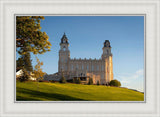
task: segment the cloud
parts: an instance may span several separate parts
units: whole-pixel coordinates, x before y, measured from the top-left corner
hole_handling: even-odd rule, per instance
[[[130,77],[130,78],[137,79],[135,78],[139,78],[143,76],[143,69],[139,69],[141,70],[135,71],[137,72]]]
[[[135,89],[140,90],[144,90],[142,89],[137,88],[139,87],[143,87],[143,77],[144,73],[143,69],[140,69],[138,70],[132,74],[125,73],[119,74],[115,74],[115,78],[121,82],[122,86],[122,87],[126,87]]]
[[[135,73],[131,74],[125,73],[115,75],[116,78],[121,79],[129,79],[127,78],[132,79],[136,79],[143,76],[143,69],[141,69],[137,70]]]

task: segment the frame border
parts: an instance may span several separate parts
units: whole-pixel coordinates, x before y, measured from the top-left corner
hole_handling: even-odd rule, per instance
[[[160,10],[160,1],[158,0],[147,0],[149,1],[143,0],[138,0],[140,1],[134,0],[136,1],[128,0],[121,0],[122,4],[131,3],[135,3],[139,4],[143,3],[143,5],[152,5],[154,4],[156,8],[155,15],[156,13],[155,20],[156,24],[155,26],[156,36],[155,34],[156,42],[158,43],[155,43],[156,49],[155,54],[156,52],[155,59],[157,64],[154,67],[156,72],[155,77],[157,79],[157,83],[155,84],[155,88],[158,89],[154,92],[157,94],[155,98],[154,99],[158,102],[155,104],[155,108],[154,113],[147,113],[139,114],[141,113],[119,114],[104,114],[106,113],[98,114],[99,113],[95,114],[87,113],[86,114],[80,113],[73,113],[75,112],[68,114],[60,113],[56,113],[48,115],[42,115],[37,113],[37,114],[32,113],[27,115],[27,113],[19,113],[13,112],[18,116],[40,116],[80,116],[119,116],[129,116],[127,117],[134,116],[146,116],[146,117],[150,116],[155,117],[159,117],[160,115],[160,93],[157,91],[160,91],[160,69],[160,39],[159,41],[160,35],[159,36],[160,28],[160,14],[159,16]],[[3,35],[4,31],[2,30],[6,29],[4,27],[3,21],[4,23],[4,19],[3,17],[5,16],[4,9],[5,5],[8,4],[16,3],[20,2],[24,4],[27,3],[32,3],[34,2],[32,1],[34,0],[22,1],[24,2],[17,0],[13,1],[9,0],[7,1],[1,0],[0,3],[0,18],[1,27],[0,30],[0,38],[1,36],[0,43],[1,47],[0,52],[1,53],[0,60],[1,63],[0,68],[0,73],[1,71],[0,78],[1,76],[0,81],[0,95],[0,116],[4,117],[8,116],[9,117],[16,116],[10,113],[6,114],[8,113],[4,110],[3,106],[5,106],[5,103],[3,102],[5,98],[5,96],[3,96],[3,87],[6,85],[2,83],[5,80],[1,79],[4,77],[4,71],[6,70],[2,70],[5,68],[4,58],[3,55],[5,55],[4,48],[4,39],[3,41],[4,33]],[[84,1],[70,0],[66,1],[62,0],[54,0],[52,2],[56,4],[59,3],[65,4],[66,2],[71,3],[73,2],[74,4],[83,3],[92,3],[96,4],[95,2],[101,3],[105,2],[103,3],[109,2],[109,0],[103,1],[105,0],[100,0],[99,2],[96,0],[86,0],[86,2],[83,0]],[[50,3],[51,1],[49,0],[47,1],[39,0],[39,2],[38,1],[38,0],[34,3]],[[115,2],[119,3],[119,1],[117,0],[112,0]]]

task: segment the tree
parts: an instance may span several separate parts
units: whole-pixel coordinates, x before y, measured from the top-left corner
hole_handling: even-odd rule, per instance
[[[32,72],[33,70],[32,64],[31,61],[32,63],[31,59],[30,54],[28,51],[25,55],[22,55],[24,64],[24,68],[28,71]]]
[[[111,80],[109,84],[111,86],[113,86],[120,87],[121,85],[120,81],[116,80]]]
[[[77,84],[81,84],[81,82],[80,78],[78,78],[77,83]]]
[[[45,72],[43,72],[41,67],[43,64],[43,62],[40,62],[38,58],[36,56],[37,64],[36,66],[35,64],[35,68],[33,72],[35,77],[36,77],[37,81],[42,80],[43,80],[43,76],[45,75]]]
[[[75,83],[76,83],[76,79],[74,77],[72,82]]]
[[[20,59],[19,57],[17,61],[16,59],[16,67],[19,71],[19,69],[23,69],[24,67],[24,62],[22,57],[20,57]]]
[[[60,83],[66,83],[66,80],[64,76],[63,75],[60,81]]]
[[[89,78],[89,80],[88,85],[92,85],[93,83],[93,82],[92,78]]]
[[[100,85],[99,79],[97,82],[97,85]]]
[[[17,16],[16,19],[16,51],[21,55],[23,55],[27,53],[28,52],[33,52],[35,54],[41,54],[47,51],[50,51],[50,47],[51,45],[49,41],[48,40],[49,37],[48,36],[46,33],[41,31],[40,21],[45,18],[42,16]]]
[[[23,75],[18,78],[20,82],[28,81],[29,77],[29,76],[28,72],[24,69],[23,70]]]
[[[63,74],[63,70],[62,72],[62,76],[60,80],[60,83],[66,83],[66,80]]]
[[[16,65],[17,69],[26,69],[24,70],[32,72],[33,70],[32,64],[31,61],[30,53],[28,51],[25,55],[21,55],[20,59],[19,57],[18,60],[16,62],[17,64]]]

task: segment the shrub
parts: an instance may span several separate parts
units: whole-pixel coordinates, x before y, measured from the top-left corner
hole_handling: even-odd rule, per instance
[[[81,82],[80,78],[78,78],[77,83],[77,84],[81,84]]]
[[[116,80],[111,80],[109,84],[111,86],[113,86],[120,87],[121,85],[120,81]]]
[[[72,81],[74,83],[76,83],[76,79],[74,77]]]
[[[93,81],[92,78],[89,78],[88,86],[89,85],[93,85]]]
[[[97,85],[100,85],[99,79],[97,82]]]
[[[60,83],[66,83],[66,80],[64,76],[63,75],[60,81]]]

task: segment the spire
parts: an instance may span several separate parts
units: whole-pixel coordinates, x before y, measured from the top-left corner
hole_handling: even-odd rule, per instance
[[[67,43],[68,45],[68,38],[66,36],[65,31],[61,39],[61,43]]]
[[[111,47],[110,44],[109,40],[105,40],[104,45],[104,47]]]

